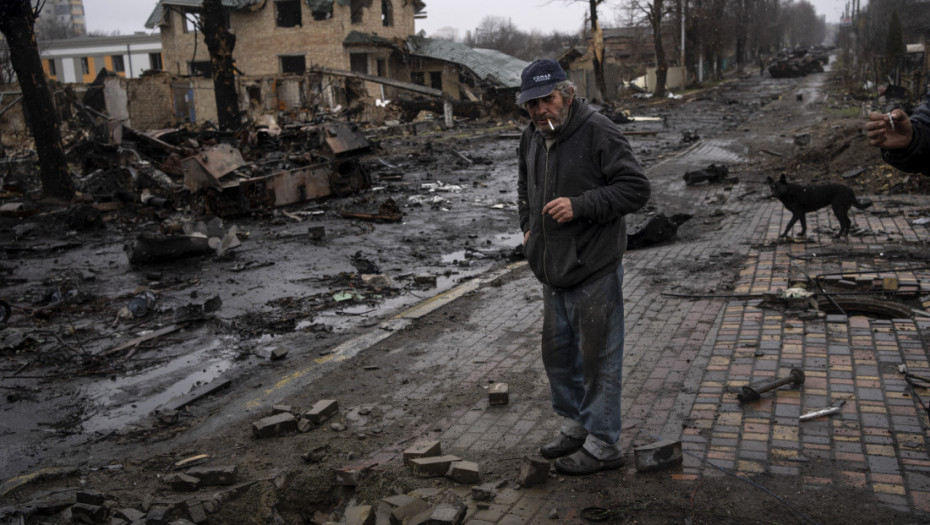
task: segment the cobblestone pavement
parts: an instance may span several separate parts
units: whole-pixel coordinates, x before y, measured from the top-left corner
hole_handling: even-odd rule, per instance
[[[623,385],[625,429],[620,440],[629,460],[623,470],[592,476],[621,486],[637,481],[631,455],[634,447],[662,439],[682,440],[684,464],[657,475],[684,482],[732,474],[749,479],[761,474],[793,478],[799,490],[856,488],[866,490],[887,508],[913,515],[919,521],[930,519],[930,476],[928,416],[898,368],[903,363],[912,374],[930,376],[926,339],[930,329],[930,317],[918,315],[878,315],[850,307],[867,298],[882,298],[921,309],[920,298],[930,293],[930,268],[907,251],[920,246],[928,231],[912,220],[924,209],[921,196],[873,197],[873,208],[853,212],[854,234],[844,241],[830,237],[839,227],[829,208],[810,215],[806,242],[779,241],[778,236],[790,215],[747,170],[740,184],[696,186],[687,190],[695,206],[716,206],[719,220],[715,234],[627,253],[625,287],[627,330]],[[411,366],[428,377],[393,392],[395,401],[432,398],[453,383],[459,389],[480,389],[492,380],[510,383],[510,403],[504,407],[488,406],[486,398],[466,408],[451,406],[445,413],[423,422],[448,453],[479,461],[489,449],[509,458],[515,472],[520,457],[537,453],[538,447],[556,434],[558,423],[548,405],[548,387],[538,351],[542,307],[539,284],[523,264],[515,264],[504,279],[494,276],[471,283],[465,296],[475,305],[455,329],[432,333],[428,323],[413,323],[405,348],[389,336],[374,347],[400,355],[429,347]],[[566,502],[565,486],[551,480],[545,486],[524,490],[504,489],[491,504],[469,507],[468,524],[551,522],[549,512],[558,507],[562,523],[576,522],[579,510]],[[807,280],[810,275],[826,285],[846,284],[846,309],[811,315],[812,309],[767,301],[766,296]],[[678,180],[687,167],[706,161],[706,144],[652,166],[648,173],[659,189]],[[803,369],[806,382],[763,394],[760,401],[741,403],[736,395],[742,385],[788,375],[791,368]],[[799,416],[844,400],[840,414],[800,422]]]

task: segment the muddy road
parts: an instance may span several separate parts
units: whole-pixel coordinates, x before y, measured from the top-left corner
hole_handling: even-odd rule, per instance
[[[193,454],[207,440],[257,471],[265,471],[275,460],[247,452],[228,429],[243,426],[349,363],[357,362],[362,351],[411,321],[410,309],[481,275],[488,276],[520,258],[514,251],[520,242],[516,206],[516,148],[521,122],[461,122],[455,129],[400,137],[370,135],[377,148],[363,160],[373,176],[372,190],[354,196],[265,211],[212,223],[220,231],[234,230],[241,245],[221,255],[142,265],[129,264],[125,248],[140,234],[157,230],[164,224],[206,222],[187,210],[114,210],[94,229],[65,227],[69,211],[46,204],[29,217],[3,218],[0,229],[4,250],[0,296],[13,307],[2,330],[2,399],[0,406],[0,464],[7,503],[27,501],[30,484],[80,472],[122,472],[128,463],[144,469],[153,458]],[[636,120],[621,125],[651,177],[654,165],[664,165],[651,205],[627,222],[634,226],[657,214],[692,216],[678,228],[675,243],[712,236],[722,216],[715,203],[694,203],[681,174],[713,164],[727,165],[738,198],[769,199],[763,177],[787,171],[810,180],[834,178],[847,170],[876,163],[874,152],[836,145],[857,139],[859,102],[847,99],[831,86],[829,73],[796,79],[736,78],[676,100],[630,99],[624,106]],[[375,213],[389,200],[404,214],[400,223],[345,218],[342,212]],[[868,172],[856,179],[866,194],[888,180]],[[359,384],[373,392],[397,387],[397,380]],[[675,166],[676,157],[689,151],[689,165]],[[797,135],[810,134],[810,146],[799,147]],[[349,417],[365,419],[367,413],[356,409]],[[899,181],[902,189],[919,182]],[[117,474],[111,483],[127,482]]]

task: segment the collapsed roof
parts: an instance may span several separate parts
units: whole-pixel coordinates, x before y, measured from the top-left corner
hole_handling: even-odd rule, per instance
[[[407,52],[412,56],[418,56],[455,63],[465,67],[478,78],[494,87],[501,88],[520,88],[520,73],[530,63],[517,58],[492,49],[473,49],[463,44],[445,40],[432,39],[416,36],[410,36],[406,42]]]

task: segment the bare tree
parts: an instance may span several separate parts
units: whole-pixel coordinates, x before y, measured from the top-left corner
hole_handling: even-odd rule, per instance
[[[69,201],[74,195],[74,186],[66,161],[60,131],[60,124],[40,60],[34,26],[38,14],[44,4],[41,0],[35,9],[29,0],[2,0],[0,4],[0,30],[8,42],[11,64],[20,85],[27,121],[32,132],[38,154],[42,191],[45,196]]]
[[[644,14],[645,18],[652,30],[654,46],[654,51],[656,63],[656,85],[652,95],[656,97],[661,97],[665,96],[668,70],[669,66],[664,47],[662,27],[662,23],[667,13],[667,7],[664,0],[653,0],[649,1],[639,0],[632,0],[632,4],[641,12]]]

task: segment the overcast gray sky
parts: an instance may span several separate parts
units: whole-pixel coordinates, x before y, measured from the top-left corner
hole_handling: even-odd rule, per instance
[[[553,31],[576,32],[584,21],[588,1],[544,0],[425,0],[427,19],[416,21],[416,31],[425,30],[429,36],[445,28],[454,28],[459,38],[463,38],[467,31],[475,29],[486,16],[495,16],[510,19],[518,29],[528,32],[535,30],[547,34]],[[131,34],[137,31],[146,31],[144,24],[157,2],[153,0],[83,0],[88,30],[111,33],[116,30],[123,34]],[[827,22],[838,22],[845,5],[845,0],[809,0],[820,15],[825,15]],[[607,25],[614,25],[616,13],[612,7],[598,14]]]

